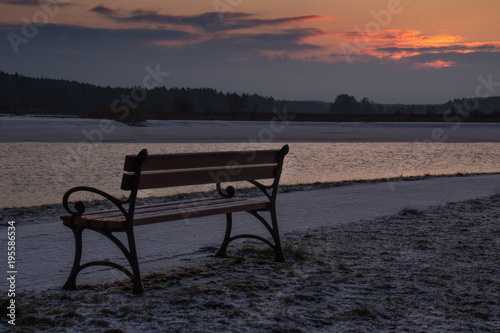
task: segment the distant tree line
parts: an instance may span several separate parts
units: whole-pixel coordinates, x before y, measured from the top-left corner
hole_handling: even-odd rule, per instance
[[[182,113],[188,115],[192,113],[215,113],[219,112],[232,113],[253,113],[272,112],[273,108],[281,108],[286,104],[290,112],[328,112],[329,104],[324,102],[308,101],[284,101],[276,100],[272,97],[265,97],[255,94],[241,94],[234,92],[225,93],[209,88],[171,88],[159,87],[143,91],[146,96],[144,100],[134,101],[126,98],[135,90],[140,90],[140,87],[121,88],[104,87],[72,81],[56,79],[26,77],[18,74],[10,74],[0,71],[0,112],[41,112],[64,113],[104,112],[108,109],[113,112],[125,105],[131,108],[154,114],[163,113]]]
[[[147,90],[137,87],[126,88],[94,85],[65,80],[42,78],[32,78],[0,71],[0,112],[19,114],[25,113],[68,114],[121,120],[127,122],[139,122],[147,118],[168,119],[234,119],[261,120],[272,115],[275,108],[281,111],[286,107],[288,113],[297,114],[296,120],[317,120],[354,119],[362,115],[420,115],[431,116],[442,115],[449,111],[460,113],[456,106],[467,105],[466,99],[449,101],[443,104],[423,104],[417,105],[395,104],[380,104],[365,98],[359,101],[347,94],[339,94],[332,103],[317,101],[285,101],[253,94],[230,92],[223,92],[208,88],[173,88],[159,87]],[[492,97],[479,100],[478,109],[468,111],[472,114],[485,114],[500,115],[500,97]]]
[[[366,97],[359,102],[352,96],[345,94],[341,94],[336,97],[334,102],[330,105],[330,113],[339,115],[352,114],[364,115],[375,114],[412,115],[410,114],[423,115],[442,115],[446,113],[455,113],[462,114],[467,113],[472,115],[487,114],[491,114],[500,115],[500,97],[481,98],[473,100],[468,98],[451,100],[443,104],[381,104],[371,101]],[[472,106],[467,110],[461,109],[463,105]]]

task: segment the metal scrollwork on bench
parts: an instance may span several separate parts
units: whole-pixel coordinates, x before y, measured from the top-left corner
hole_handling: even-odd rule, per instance
[[[275,189],[274,188],[274,184],[269,186],[266,186],[259,182],[252,180],[247,181],[257,188],[265,194],[267,198],[271,200],[272,199],[272,195],[268,192],[269,189],[273,189],[273,193],[277,190]]]
[[[64,194],[63,199],[63,205],[67,212],[74,216],[79,216],[83,215],[86,209],[85,204],[81,201],[77,201],[74,205],[74,211],[70,207],[69,198],[73,193],[80,192],[88,192],[97,194],[103,197],[108,200],[112,203],[127,217],[128,211],[122,206],[130,201],[129,200],[123,201],[118,199],[107,193],[102,191],[95,188],[82,186],[83,187],[76,187],[69,190]]]
[[[233,198],[236,192],[235,188],[232,186],[227,186],[225,190],[221,187],[221,183],[217,183],[216,186],[218,192],[222,197],[227,198]]]

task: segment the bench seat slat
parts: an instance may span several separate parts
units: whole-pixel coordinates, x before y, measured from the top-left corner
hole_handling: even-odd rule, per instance
[[[214,205],[216,204],[227,203],[227,199],[221,198],[209,198],[205,199],[188,200],[169,202],[161,204],[147,205],[135,207],[134,220],[140,214],[144,215],[156,212],[166,212],[183,209],[189,209],[193,207],[202,206]],[[115,209],[113,210],[109,210],[105,212],[98,212],[86,214],[83,216],[89,220],[118,221],[124,220],[123,214],[119,210]],[[247,200],[242,198],[232,198],[230,203],[233,205],[238,201]]]
[[[178,206],[179,204],[188,205],[192,205],[200,202],[200,199],[186,199],[188,200],[177,201],[173,201],[155,204],[149,205],[145,205],[136,207],[136,209],[140,209],[142,210],[149,209],[153,209],[156,207],[161,207]],[[123,214],[117,209],[110,209],[106,210],[85,213],[84,216],[89,219],[102,219],[108,217],[119,217],[123,218]],[[201,199],[205,202],[220,200],[222,198],[217,198],[209,198]]]
[[[136,207],[134,215],[134,226],[163,222],[228,213],[232,213],[241,211],[260,210],[267,210],[270,206],[270,202],[266,200],[238,198],[211,198],[207,199],[189,200],[168,203]],[[119,210],[109,211],[103,214],[97,213],[91,213],[80,216],[67,216],[61,217],[67,225],[75,224],[95,229],[124,229],[126,225],[126,220]]]
[[[245,202],[240,202],[232,204],[203,206],[197,207],[192,207],[189,209],[180,209],[169,212],[168,215],[164,212],[156,212],[155,214],[135,215],[134,220],[134,226],[160,222],[164,222],[199,217],[244,211],[268,209],[269,205],[269,201],[252,201],[248,200]]]

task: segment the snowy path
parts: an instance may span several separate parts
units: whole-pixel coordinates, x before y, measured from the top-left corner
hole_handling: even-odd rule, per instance
[[[397,213],[404,208],[411,207],[421,209],[446,203],[489,196],[500,192],[500,175],[481,175],[466,177],[447,177],[392,183],[358,184],[342,187],[284,193],[278,197],[278,216],[281,234],[318,227],[360,221]],[[69,272],[73,258],[74,245],[70,230],[64,227],[56,216],[33,223],[18,223],[16,231],[17,239],[17,290],[39,290],[62,286]],[[181,221],[141,227],[137,229],[137,241],[143,273],[155,271],[168,271],[177,266],[210,253],[199,250],[206,246],[216,246],[222,239],[225,222],[223,216],[218,216],[188,221]],[[98,235],[88,232],[85,236],[84,242],[87,246],[84,259],[120,258],[120,253]],[[95,283],[125,278],[122,273],[104,268],[83,271],[79,276],[78,283]],[[248,214],[236,214],[235,219],[235,231],[255,231],[256,224]],[[6,272],[6,261],[1,260],[1,270]],[[0,246],[5,249],[6,238],[2,236]],[[4,278],[0,288],[5,291],[6,283]]]

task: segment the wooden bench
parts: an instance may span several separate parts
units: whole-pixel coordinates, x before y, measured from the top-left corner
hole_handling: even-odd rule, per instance
[[[69,290],[76,290],[76,277],[81,270],[90,266],[99,265],[109,266],[120,270],[129,276],[132,281],[134,293],[144,293],[137,255],[134,233],[135,226],[220,214],[226,214],[226,232],[220,248],[215,256],[225,256],[228,244],[235,239],[250,238],[261,240],[271,246],[275,253],[275,259],[280,262],[285,260],[280,241],[276,213],[276,198],[284,158],[289,149],[287,145],[280,150],[272,150],[151,155],[144,149],[137,155],[127,155],[125,159],[124,172],[120,189],[130,192],[127,200],[121,200],[95,188],[85,186],[72,188],[65,193],[63,199],[63,206],[71,215],[61,217],[65,225],[72,230],[75,238],[75,255],[72,270],[62,289]],[[138,190],[205,184],[215,183],[220,197],[175,201],[152,205],[135,206]],[[94,230],[111,240],[127,258],[131,271],[118,263],[107,261],[91,261],[81,265],[82,249],[82,233],[85,229]],[[248,212],[259,220],[270,233],[272,241],[260,236],[249,234],[231,235],[233,213],[242,211]],[[82,191],[94,193],[108,200],[118,208],[114,209],[87,213],[83,202],[79,201],[74,204],[74,209],[70,208],[69,198],[73,193]],[[235,196],[235,187],[228,185],[224,190],[222,183],[247,181],[264,193],[262,198],[245,198]],[[128,247],[114,235],[119,232],[126,233]],[[267,211],[270,215],[270,224],[260,213]],[[267,180],[268,186],[258,181]]]

